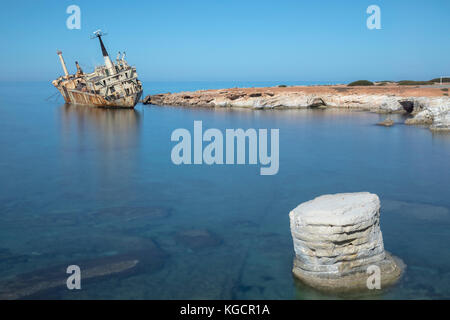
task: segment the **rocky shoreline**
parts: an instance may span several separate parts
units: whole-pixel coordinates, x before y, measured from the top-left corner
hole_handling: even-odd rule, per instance
[[[223,108],[278,109],[328,108],[358,110],[381,113],[408,113],[412,116],[404,122],[407,124],[428,126],[433,131],[450,131],[450,99],[447,94],[449,88],[442,88],[426,86],[397,86],[399,85],[349,87],[344,85],[334,86],[277,87],[257,88],[238,88],[214,90],[203,90],[192,92],[169,93],[146,96],[143,100],[143,104],[150,104],[168,106],[202,107]]]

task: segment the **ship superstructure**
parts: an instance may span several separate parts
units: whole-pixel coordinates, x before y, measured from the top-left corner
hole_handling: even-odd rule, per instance
[[[138,77],[135,67],[128,65],[125,59],[125,53],[119,53],[114,64],[110,58],[102,40],[103,33],[99,30],[94,33],[93,39],[98,37],[105,64],[95,68],[94,72],[90,73],[84,73],[79,64],[75,62],[77,70],[75,74],[69,74],[61,51],[57,51],[64,73],[65,74],[52,82],[52,83],[60,92],[64,98],[66,103],[100,106],[101,107],[114,107],[133,108],[138,102],[143,93],[142,84]]]

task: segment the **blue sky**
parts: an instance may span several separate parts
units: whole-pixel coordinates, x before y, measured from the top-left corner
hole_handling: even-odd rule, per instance
[[[73,73],[76,59],[87,71],[103,61],[97,41],[89,38],[93,31],[99,28],[109,33],[104,40],[112,59],[119,50],[126,50],[128,61],[137,67],[141,79],[148,81],[272,81],[276,80],[295,81],[346,81],[360,79],[381,80],[428,79],[442,75],[450,75],[450,18],[450,1],[379,0],[361,1],[340,0],[320,1],[263,1],[217,1],[213,0],[203,1],[188,0],[182,1],[20,1],[3,2],[0,14],[0,27],[2,31],[2,47],[0,51],[1,74],[0,80],[52,80],[62,73],[56,53],[57,48],[62,50],[69,69]],[[81,30],[66,29],[66,7],[76,3],[81,9]],[[381,10],[381,30],[370,30],[366,28],[367,6],[377,4]]]

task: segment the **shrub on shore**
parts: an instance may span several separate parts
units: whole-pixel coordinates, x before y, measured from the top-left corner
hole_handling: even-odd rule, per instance
[[[348,84],[347,86],[370,86],[374,85],[374,83],[370,81],[366,80],[357,80],[359,81],[355,81]]]
[[[397,81],[398,86],[399,85],[430,85],[434,83],[430,81],[419,81],[407,80]]]
[[[287,85],[281,84],[282,85],[278,85],[278,87],[287,87]]]
[[[444,77],[443,79],[442,77],[442,82],[444,83],[448,83],[450,82],[450,78],[448,77]],[[431,82],[435,82],[440,83],[441,79],[439,78],[435,78],[429,81]]]

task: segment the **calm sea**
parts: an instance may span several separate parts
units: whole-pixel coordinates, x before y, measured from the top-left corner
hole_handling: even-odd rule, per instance
[[[299,204],[322,194],[367,191],[378,194],[381,200],[381,225],[386,249],[403,260],[407,266],[405,274],[395,287],[360,297],[377,299],[450,298],[450,168],[450,135],[432,133],[427,129],[403,125],[403,115],[392,116],[397,124],[390,128],[374,126],[386,116],[362,112],[340,112],[313,110],[272,111],[222,110],[137,105],[135,110],[111,110],[65,105],[56,96],[45,100],[57,91],[48,83],[0,83],[0,296],[13,292],[19,297],[71,299],[302,299],[336,297],[315,291],[296,282],[291,273],[293,254],[288,212]],[[177,128],[193,129],[193,120],[203,120],[203,128],[280,128],[280,167],[277,176],[260,176],[259,165],[222,166],[214,165],[177,166],[171,163],[171,132]],[[145,88],[147,93],[243,86],[290,84],[285,82],[261,83],[169,83],[147,82]],[[65,269],[70,264],[80,265],[82,270],[82,289],[70,291],[64,286],[42,291],[35,289],[41,285],[47,286],[66,278]],[[127,270],[130,261],[139,261],[135,267]]]

